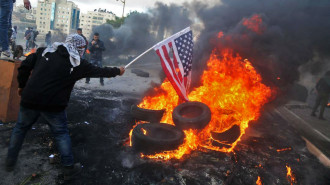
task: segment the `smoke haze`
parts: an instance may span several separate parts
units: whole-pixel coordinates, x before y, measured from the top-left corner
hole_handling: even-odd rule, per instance
[[[199,1],[187,2],[181,5],[172,4],[167,5],[157,2],[154,8],[145,13],[132,13],[120,28],[116,29],[109,25],[97,26],[94,31],[100,32],[102,40],[106,42],[106,47],[109,48],[107,53],[113,60],[120,55],[138,55],[166,37],[188,26],[192,26],[195,37],[194,59],[193,63],[195,82],[197,81],[213,48],[220,51],[225,48],[232,48],[234,53],[238,53],[244,58],[248,58],[267,82],[276,83],[276,78],[280,76],[282,83],[289,84],[299,80],[299,71],[316,75],[323,75],[324,71],[329,67],[326,63],[330,53],[330,10],[330,2],[326,1],[296,0],[270,0],[266,1],[252,0],[225,0],[210,4]],[[247,25],[247,21],[253,21],[257,15],[261,18],[260,26],[261,32],[257,31]],[[155,62],[159,62],[157,56],[152,52],[142,60]],[[222,30],[223,38],[217,38],[217,34]],[[301,67],[309,64],[313,67]]]

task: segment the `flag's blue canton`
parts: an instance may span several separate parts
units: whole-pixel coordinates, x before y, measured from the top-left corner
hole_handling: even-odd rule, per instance
[[[177,48],[179,57],[183,65],[184,71],[184,76],[187,76],[191,70],[192,66],[193,45],[192,31],[190,31],[185,34],[182,35],[174,40]]]

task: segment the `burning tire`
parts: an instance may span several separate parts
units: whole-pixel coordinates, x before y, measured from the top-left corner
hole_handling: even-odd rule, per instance
[[[131,114],[135,119],[144,121],[153,122],[160,122],[161,118],[162,118],[165,111],[164,109],[162,110],[153,110],[140,108],[136,105],[132,105],[131,110]]]
[[[164,151],[177,149],[184,141],[184,135],[183,131],[172,125],[161,123],[147,123],[143,124],[139,124],[133,129],[132,136],[132,145],[135,150],[139,152],[143,152],[145,154],[152,154]]]
[[[230,144],[234,142],[239,138],[240,134],[240,127],[238,125],[234,125],[229,129],[225,131],[220,133],[216,132],[211,132],[212,138],[221,143],[226,144]]]
[[[183,130],[190,129],[197,129],[201,130],[202,129],[210,122],[211,118],[211,112],[208,106],[200,102],[188,102],[181,104],[175,108],[172,114],[173,120],[176,126]]]

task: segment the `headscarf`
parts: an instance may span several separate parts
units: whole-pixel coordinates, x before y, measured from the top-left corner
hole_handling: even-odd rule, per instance
[[[73,67],[79,66],[80,64],[80,59],[83,55],[85,50],[86,43],[85,39],[81,36],[77,34],[70,34],[66,39],[64,43],[60,42],[54,42],[52,46],[48,47],[43,51],[42,56],[44,57],[46,53],[51,53],[55,52],[58,48],[58,46],[64,46],[67,50],[70,56],[70,63],[71,63]]]

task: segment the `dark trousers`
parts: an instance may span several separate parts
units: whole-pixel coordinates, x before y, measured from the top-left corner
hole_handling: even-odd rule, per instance
[[[323,92],[318,92],[318,94],[312,111],[312,114],[315,114],[316,111],[319,106],[320,106],[320,112],[319,117],[322,118],[323,118],[323,116],[325,108],[327,105],[329,98],[329,93]]]
[[[98,67],[102,67],[102,61],[100,60],[96,60],[92,59],[91,58],[90,63]],[[103,77],[100,77],[100,83],[103,83],[104,80]],[[90,80],[90,78],[86,78],[86,82],[87,84]]]
[[[62,164],[65,166],[69,166],[74,164],[73,158],[71,142],[67,125],[67,118],[66,113],[64,110],[60,112],[48,112],[29,109],[21,106],[18,118],[18,121],[12,132],[8,152],[7,158],[16,161],[27,131],[31,129],[32,126],[37,120],[41,115],[47,121],[53,135],[55,139],[57,147],[60,153],[61,157]]]
[[[11,22],[13,7],[13,0],[0,0],[0,44],[2,48],[2,51],[5,51],[9,49],[9,44],[8,31],[11,27]]]

